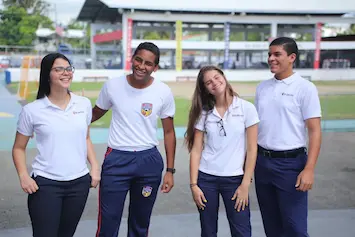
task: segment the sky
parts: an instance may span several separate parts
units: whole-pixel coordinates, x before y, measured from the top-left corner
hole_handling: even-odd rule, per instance
[[[51,4],[50,10],[48,15],[54,22],[55,20],[55,10],[56,8],[57,18],[57,22],[66,25],[72,19],[76,19],[85,1],[86,0],[59,0],[61,1],[55,0],[47,0],[45,1]]]
[[[72,19],[76,19],[85,1],[86,0],[44,0],[51,4],[51,9],[48,14],[50,18],[54,21],[55,21],[55,11],[57,14],[57,23],[61,23],[65,25]],[[108,2],[112,2],[112,4],[117,3],[115,4],[119,3],[123,4],[127,1],[133,1],[137,3],[145,0],[105,0]],[[355,1],[353,0],[341,0],[344,4],[345,5],[350,6],[354,6],[355,8]],[[166,0],[151,0],[156,3],[159,2],[166,2]],[[279,1],[285,1],[283,0],[271,0],[276,2]],[[191,0],[180,0],[183,1],[188,2]],[[311,2],[315,2],[318,0],[310,0]],[[333,2],[333,0],[325,0],[323,1],[328,1]],[[234,0],[223,0],[226,1],[236,1]],[[301,0],[304,1],[310,1],[308,0]],[[331,4],[327,7],[329,8]],[[254,1],[256,0],[251,0]],[[206,1],[209,2],[211,1]]]
[[[49,16],[54,22],[57,14],[57,20],[58,24],[60,23],[64,25],[67,25],[71,19],[75,19],[77,18],[82,7],[85,1],[86,0],[44,0],[48,3],[51,4],[48,14],[48,18]],[[3,8],[2,1],[0,0],[0,9],[2,9]]]
[[[57,23],[60,23],[64,25],[67,25],[71,19],[76,19],[85,1],[86,0],[44,0],[47,2],[51,4],[48,14],[49,18],[50,17],[54,22],[57,14]],[[115,3],[119,2],[130,1],[128,0],[106,0],[106,1]],[[341,0],[345,3],[349,4],[348,1],[352,2],[354,0]],[[166,0],[153,0],[155,2],[164,1]],[[1,3],[2,1],[0,0],[0,9],[2,4]],[[349,5],[352,4],[355,6],[355,1]],[[133,1],[137,2],[140,0],[135,0]],[[281,1],[279,0],[272,0],[275,1]],[[188,0],[183,0],[186,1],[190,1]],[[314,1],[316,0],[312,0],[310,1]]]

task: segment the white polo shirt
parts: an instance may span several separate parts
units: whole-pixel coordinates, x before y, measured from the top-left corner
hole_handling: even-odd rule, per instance
[[[92,107],[89,99],[71,93],[71,98],[67,108],[63,110],[51,103],[47,97],[36,100],[24,106],[19,116],[17,131],[26,136],[31,136],[34,132],[37,145],[38,153],[33,162],[31,175],[37,176],[38,175],[50,179],[60,181],[69,181],[86,175],[89,171],[87,167],[87,145],[86,141],[88,125],[90,125],[92,114]]]
[[[215,108],[211,111],[208,112],[204,111],[195,126],[195,128],[201,131],[205,131],[205,140],[200,163],[199,170],[205,173],[218,176],[235,176],[245,174],[243,169],[246,152],[246,128],[258,123],[259,119],[255,108],[253,104],[240,98],[234,97],[232,103],[222,118]],[[223,136],[223,131],[221,131],[221,127],[218,123],[222,120],[226,136]]]
[[[175,113],[175,103],[173,95],[169,87],[162,82],[156,80],[149,86],[143,89],[137,89],[131,86],[128,82],[126,76],[119,77],[108,80],[104,85],[97,100],[96,105],[103,110],[108,110],[112,108],[112,117],[109,131],[108,146],[114,149],[128,151],[137,151],[146,150],[158,145],[157,132],[157,127],[158,117],[163,119],[169,117],[173,117]]]
[[[306,146],[307,135],[306,128],[306,124],[305,120],[312,118],[321,117],[321,107],[316,86],[311,82],[301,77],[297,72],[291,76],[282,80],[278,80],[274,78],[261,82],[258,86],[256,92],[256,98],[255,103],[260,119],[258,139],[258,144],[266,149],[279,151],[282,150],[290,150]]]

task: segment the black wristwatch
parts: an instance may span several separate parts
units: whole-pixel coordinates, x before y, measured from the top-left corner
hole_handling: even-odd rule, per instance
[[[168,168],[167,167],[166,172],[171,172],[173,175],[176,171],[175,168]]]

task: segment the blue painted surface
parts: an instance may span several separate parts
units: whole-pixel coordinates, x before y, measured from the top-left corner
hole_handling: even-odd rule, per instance
[[[12,117],[0,117],[0,150],[9,150],[12,148],[16,131],[17,122],[19,113],[21,112],[22,106],[18,103],[16,95],[12,95],[6,88],[5,85],[4,74],[2,73],[0,80],[0,112],[9,114],[14,116]],[[34,142],[31,140],[29,143],[29,147],[34,147]]]

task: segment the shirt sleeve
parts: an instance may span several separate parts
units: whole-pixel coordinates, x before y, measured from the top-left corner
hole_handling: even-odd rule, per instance
[[[110,96],[108,92],[108,82],[105,82],[101,90],[96,102],[96,105],[100,108],[104,110],[109,110],[112,106],[112,104]]]
[[[34,128],[32,118],[29,110],[27,107],[23,107],[20,114],[19,115],[19,119],[17,125],[17,131],[23,135],[26,136],[32,136],[34,131]]]
[[[312,84],[303,90],[302,91],[303,94],[302,99],[303,97],[301,104],[302,115],[304,120],[308,120],[306,119],[321,117],[321,109],[320,100],[318,95],[318,91],[315,85],[312,82]]]
[[[201,131],[205,131],[205,125],[206,117],[206,113],[204,112],[203,111],[200,117],[196,123],[195,125],[195,129],[197,129]]]
[[[92,116],[92,107],[91,103],[89,99],[87,99],[87,125],[89,126],[91,124]]]
[[[169,117],[174,117],[175,113],[175,102],[174,97],[171,91],[171,89],[168,94],[165,98],[163,102],[162,108],[161,108],[159,116],[162,119]]]
[[[252,103],[248,102],[246,103],[245,104],[245,128],[247,128],[260,122],[258,114],[256,108]]]
[[[258,103],[259,95],[259,91],[260,85],[258,85],[256,89],[255,97],[254,102],[254,106],[255,104],[256,109],[258,109]]]

